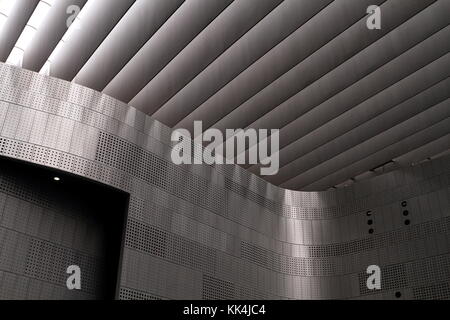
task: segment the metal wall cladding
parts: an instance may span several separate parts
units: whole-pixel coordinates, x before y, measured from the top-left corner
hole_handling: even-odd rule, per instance
[[[81,86],[2,64],[0,68],[0,155],[59,169],[115,187],[130,194],[118,295],[122,299],[270,299],[383,298],[450,299],[448,264],[450,260],[450,157],[445,157],[363,181],[347,188],[324,192],[299,192],[279,189],[235,165],[209,165],[175,166],[170,159],[170,129],[133,108],[102,94]],[[18,242],[16,247],[31,246],[57,254],[59,250],[36,241],[10,236],[10,231],[2,231],[0,244],[6,241]],[[382,272],[382,289],[373,291],[366,288],[366,268],[373,264],[380,265]],[[16,261],[8,268],[38,273],[40,257],[31,261]],[[4,285],[12,284],[11,276],[6,270],[3,252],[0,261],[0,276]],[[16,279],[14,291],[26,290],[26,286]],[[42,273],[40,281],[51,282],[51,277]],[[2,181],[2,189],[10,188],[8,181]],[[62,288],[60,297],[66,297]]]
[[[104,230],[94,217],[97,212],[80,203],[76,195],[69,197],[58,190],[57,184],[52,188],[41,181],[34,181],[32,177],[17,171],[24,168],[8,166],[3,160],[0,169],[0,299],[97,299],[103,297],[106,281],[102,275],[105,266],[104,245],[102,241]],[[82,271],[82,290],[68,290],[66,286],[67,275],[67,266],[78,265]]]

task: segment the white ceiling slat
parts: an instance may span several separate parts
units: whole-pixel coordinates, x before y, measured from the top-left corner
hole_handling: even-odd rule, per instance
[[[101,44],[74,78],[74,82],[91,88],[98,91],[102,91],[105,87],[124,66],[154,34],[183,2],[185,0],[137,0]]]
[[[35,35],[40,28],[44,21],[46,21],[48,14],[52,7],[54,0],[41,0],[36,7],[21,34],[9,56],[5,63],[7,63],[18,66],[22,66],[24,55],[32,41]]]
[[[353,184],[355,180],[365,179],[378,175],[372,169],[386,162],[385,169],[393,170],[449,151],[450,109],[450,27],[448,17],[450,1],[434,0],[274,0],[217,1],[197,0],[0,0],[0,58],[17,61],[24,68],[74,82],[95,89],[130,104],[169,126],[185,128],[192,131],[194,120],[203,120],[203,130],[212,127],[220,130],[242,128],[280,129],[280,169],[278,175],[262,177],[269,182],[282,187],[300,190],[321,190]],[[370,31],[366,25],[366,7],[375,4],[382,7],[382,30]],[[74,4],[83,9],[74,22],[67,30],[67,7]],[[260,165],[241,165],[252,173],[259,174]]]
[[[385,90],[408,76],[441,56],[450,50],[450,42],[444,40],[450,36],[450,25],[402,54],[379,68],[361,79],[358,79],[359,73],[366,74],[357,69],[368,69],[364,63],[373,57],[382,57],[389,54],[389,49],[382,52],[368,51],[366,56],[355,56],[356,61],[349,65],[349,69],[344,69],[344,65],[330,73],[319,81],[273,110],[275,117],[268,113],[249,126],[253,128],[280,128],[280,146],[285,147],[347,111],[369,99],[381,94]],[[322,103],[318,104],[327,95],[332,97]],[[336,87],[341,88],[339,92],[333,96]],[[401,49],[401,46],[395,48]],[[346,87],[349,82],[350,86]]]
[[[320,164],[282,184],[284,186],[290,186],[294,185],[304,187],[313,184],[321,184],[325,181],[329,181],[340,178],[343,173],[350,174],[341,181],[335,181],[327,186],[334,185],[344,180],[369,170],[381,163],[385,163],[413,149],[424,145],[423,141],[432,137],[439,136],[436,132],[448,134],[450,130],[450,126],[447,128],[443,128],[442,120],[450,117],[450,99],[447,100],[405,121],[398,125],[387,130]],[[377,157],[372,157],[371,154],[377,154]],[[414,136],[422,138],[413,139]],[[365,164],[365,160],[370,159]],[[356,162],[359,166],[354,166]]]
[[[450,69],[444,67],[450,63],[450,54],[446,54],[446,55],[434,61],[425,68],[414,74],[407,81],[404,85],[405,90],[413,88],[412,83],[419,83],[429,76],[431,77],[432,82],[435,78],[432,77],[435,75],[439,78],[448,77],[449,75]],[[320,175],[320,171],[324,163],[329,163],[330,161],[334,161],[337,157],[333,157],[331,160],[326,161],[319,165],[309,169],[304,173],[296,176],[294,170],[292,178],[281,184],[282,185],[290,186],[299,183],[308,171],[310,175],[313,171]],[[349,178],[355,176],[362,172],[351,172]],[[379,163],[367,168],[367,170],[380,164],[381,163],[386,162],[384,161],[379,162]],[[388,93],[387,98],[393,97],[392,95]],[[345,153],[349,151],[346,151],[338,155],[338,157]],[[444,86],[441,90],[445,90],[446,86]],[[392,136],[392,140],[396,138],[395,136]],[[448,92],[443,93],[448,95]],[[387,131],[383,131],[382,135],[383,134]],[[407,121],[411,121],[409,118]],[[370,142],[370,139],[366,140]],[[357,146],[353,147],[357,149]]]
[[[45,21],[36,32],[27,49],[24,54],[23,61],[23,68],[34,71],[39,72],[44,64],[47,60],[64,35],[68,31],[67,21],[70,16],[67,12],[67,9],[71,6],[75,6],[82,10],[87,0],[59,0],[54,2],[54,4],[47,14]]]
[[[395,29],[388,35],[379,40],[387,32],[382,30],[374,35],[368,33],[365,25],[366,21],[363,19],[329,42],[282,76],[245,101],[215,123],[214,127],[222,130],[234,126],[242,128],[246,127],[287,100],[320,81],[336,68],[343,68],[342,64],[350,64],[354,55],[363,54],[364,46],[378,40],[386,50],[392,50],[390,44],[395,37],[399,48],[411,46],[419,40],[424,39],[430,34],[440,29],[442,25],[446,25],[448,18],[442,12],[442,6],[434,8],[428,8],[399,27]],[[389,31],[389,26],[396,27],[402,22],[402,16],[410,17],[419,9],[427,5],[425,1],[416,1],[409,6],[396,6],[397,2],[388,1],[385,5],[387,10],[392,10],[390,17],[385,18],[383,23]],[[242,87],[244,82],[250,82],[258,81],[256,76],[251,77],[241,77],[244,79],[233,85],[236,89],[225,94],[222,98],[225,102],[213,98],[208,101],[209,107],[225,108],[233,102],[232,96]],[[417,34],[417,39],[403,36],[412,33]],[[348,65],[348,72],[352,72],[353,65]],[[423,21],[430,21],[424,26]],[[325,83],[321,86],[328,87]],[[369,47],[364,51],[370,51]],[[372,59],[377,57],[372,55]]]
[[[87,3],[83,9],[83,18],[79,29],[69,34],[63,47],[52,58],[50,75],[65,80],[72,81],[75,76],[88,60],[102,42],[131,6],[135,0],[92,0]]]
[[[203,70],[232,44],[240,38],[257,23],[282,2],[279,0],[247,0],[245,1],[235,1],[229,6],[212,22],[157,75],[130,101],[131,105],[150,115],[154,114],[157,119],[162,120],[158,116],[159,108]]]
[[[442,13],[442,6],[433,6],[422,12],[388,34],[381,38],[384,33],[369,38],[364,19],[355,24],[284,75],[215,124],[213,128],[224,130],[231,127],[242,128],[249,127],[272,128],[278,128],[282,125],[276,121],[280,116],[275,106],[283,107],[288,104],[295,112],[284,111],[286,118],[294,122],[281,129],[281,148],[290,146],[289,144],[307,134],[303,127],[295,122],[294,114],[301,108],[312,114],[327,115],[313,110],[322,102],[334,109],[334,104],[327,101],[328,96],[332,98],[349,83],[355,82],[374,71],[374,66],[381,66],[448,24],[448,17]],[[388,29],[390,23],[394,26],[423,9],[426,3],[422,1],[415,1],[406,10],[404,6],[398,7],[390,2],[386,3],[385,11],[393,5],[390,20],[385,21]],[[226,97],[222,96],[223,100],[232,102],[236,90],[240,89],[246,82],[251,83],[258,81],[256,75],[232,86],[235,90],[228,91]],[[212,99],[212,103],[208,105],[211,109],[218,108],[219,112],[210,112],[198,118],[212,118],[227,106],[219,101]],[[255,124],[264,114],[263,110],[272,108],[275,112],[265,115],[268,122],[260,126]],[[281,162],[288,161],[292,152],[281,149]],[[287,139],[283,134],[285,130],[292,131],[288,136],[295,135],[295,139]],[[380,39],[363,50],[364,46],[378,39]],[[422,22],[430,20],[434,19],[424,27]],[[414,31],[417,36],[412,38],[409,34]],[[398,44],[394,47],[390,46],[393,40]],[[309,127],[315,122],[307,121]],[[346,61],[341,64],[337,66],[338,61]],[[288,100],[284,92],[291,96]],[[252,125],[250,119],[256,120]],[[301,113],[298,120],[302,119]],[[291,94],[298,91],[296,95]],[[343,46],[347,51],[342,50]],[[321,21],[321,25],[326,22]],[[316,77],[316,82],[312,81]]]
[[[376,60],[376,56],[390,55],[389,50],[375,51],[370,51],[363,55],[356,56],[353,62],[353,72],[344,68],[336,69],[316,83],[276,108],[250,125],[254,128],[283,128],[280,136],[280,140],[286,139],[286,141],[280,141],[280,145],[285,145],[294,139],[293,133],[296,137],[309,133],[316,125],[330,120],[335,116],[364,101],[413,73],[448,51],[450,42],[444,40],[450,33],[449,27],[423,41],[412,48],[384,64],[371,73],[359,73],[361,69],[370,70],[365,64],[369,61]],[[332,96],[322,103],[324,97]],[[275,118],[272,113],[277,114]]]
[[[4,22],[0,31],[0,61],[5,62],[10,55],[16,43],[23,31],[35,9],[40,1],[38,0],[14,0],[14,4],[12,8],[10,8],[8,18]]]
[[[205,0],[190,0],[184,2],[182,5],[153,36],[117,74],[104,89],[103,92],[125,102],[129,102],[136,95],[176,56],[212,21],[234,0],[215,1]],[[123,83],[127,84],[125,87]]]
[[[280,165],[280,170],[276,176],[267,177],[267,180],[276,184],[281,184],[291,177],[295,176],[344,151],[389,128],[400,123],[442,101],[450,97],[450,78],[447,79],[429,88],[417,95],[393,107],[387,104],[387,110],[380,114],[372,118],[372,111],[377,109],[376,102],[370,104],[366,104],[366,108],[359,110],[355,110],[356,115],[350,111],[347,116],[341,117],[320,128],[314,132],[314,134],[303,137],[293,144],[293,150],[286,150],[281,158],[284,161],[289,152],[294,154],[292,162],[284,165]],[[369,118],[370,120],[359,125],[353,122],[358,115]],[[329,140],[323,140],[327,133],[336,137]],[[255,172],[256,168],[251,168],[251,172]],[[446,75],[450,77],[450,70]],[[378,109],[385,106],[383,103]],[[302,154],[296,151],[301,150]],[[322,140],[327,142],[322,144]]]
[[[158,110],[157,116],[169,126],[182,127],[192,131],[193,119],[202,119],[205,125],[209,125],[206,114],[216,114],[210,110],[220,109],[220,105],[208,110],[198,110],[197,108],[226,85],[250,66],[258,63],[268,55],[278,56],[277,63],[270,63],[271,67],[260,66],[261,74],[259,79],[264,79],[263,74],[280,73],[292,67],[301,56],[299,50],[296,55],[280,59],[280,55],[274,52],[281,43],[287,39],[291,38],[292,34],[316,15],[327,10],[328,6],[332,1],[328,0],[305,1],[291,0],[285,0],[262,20],[232,45],[197,76]],[[249,91],[249,83],[242,84],[242,90]],[[281,49],[286,53],[294,51]]]
[[[436,124],[408,137],[403,140],[391,145],[376,153],[367,153],[367,156],[363,159],[358,161],[347,167],[333,173],[309,185],[297,184],[295,188],[300,188],[303,190],[323,190],[324,186],[335,185],[346,179],[345,177],[354,172],[366,172],[370,166],[375,165],[387,159],[391,159],[396,157],[400,154],[404,154],[438,139],[450,133],[450,118],[446,118]],[[445,107],[450,109],[448,103]]]

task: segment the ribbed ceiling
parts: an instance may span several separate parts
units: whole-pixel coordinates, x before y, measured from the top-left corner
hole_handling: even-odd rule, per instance
[[[192,129],[194,120],[203,120],[203,130],[212,127],[223,130],[230,128],[280,129],[280,169],[278,175],[262,177],[275,185],[297,190],[322,190],[349,184],[357,180],[375,175],[381,170],[408,165],[450,151],[450,0],[155,0],[48,0],[50,8],[24,51],[22,67],[87,86],[130,104],[171,127]],[[0,60],[6,61],[38,4],[39,0],[0,0],[14,3],[0,31]],[[366,9],[371,5],[381,6],[382,30],[368,30]],[[66,30],[67,8],[74,4],[80,7],[79,23]],[[245,166],[255,174],[259,174],[259,166]]]

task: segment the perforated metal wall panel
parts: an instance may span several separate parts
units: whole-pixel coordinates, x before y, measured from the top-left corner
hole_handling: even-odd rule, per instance
[[[271,185],[240,167],[232,165],[216,165],[176,166],[170,160],[170,129],[135,109],[107,96],[82,86],[1,64],[0,72],[0,155],[61,170],[117,188],[130,195],[116,297],[123,299],[273,299],[382,298],[449,299],[450,259],[450,157],[444,157],[359,182],[350,187],[324,192],[301,192],[285,190]],[[43,255],[62,262],[79,257],[87,273],[95,271],[89,256],[80,256],[71,251],[61,251],[61,243],[48,243],[41,239],[45,230],[35,229],[36,218],[30,213],[27,226],[36,233],[25,236],[9,229],[0,229],[0,245],[14,247],[17,253],[0,252],[0,278],[2,298],[21,297],[16,295],[24,285],[39,299],[39,282],[54,283],[60,281],[58,276],[42,268]],[[3,205],[2,225],[21,218],[19,211],[8,207],[12,205],[7,194],[16,187],[12,181],[2,177],[0,199]],[[366,287],[366,268],[373,264],[380,265],[382,272],[382,289],[373,291]],[[49,200],[20,189],[20,199],[29,204],[45,205]],[[54,297],[73,298],[63,288],[51,292]],[[12,259],[21,251],[26,258],[28,249],[36,252],[29,259]],[[87,298],[97,290],[94,282],[82,296]]]
[[[103,299],[113,297],[115,293],[109,291],[111,278],[115,284],[118,259],[114,261],[109,260],[108,242],[113,235],[107,236],[108,222],[100,218],[99,206],[90,206],[92,199],[86,196],[86,190],[79,190],[82,185],[77,184],[68,189],[64,186],[71,183],[65,179],[64,183],[55,181],[49,171],[45,171],[41,168],[1,158],[0,164],[0,299]],[[80,290],[68,290],[66,283],[69,276],[67,272],[68,267],[76,265],[82,270],[81,286]],[[96,193],[95,200],[102,202],[110,201],[102,194]],[[116,212],[106,205],[102,205],[103,210],[108,212],[110,218]],[[117,264],[112,277],[107,275],[112,263]],[[97,188],[89,190],[95,193]],[[123,206],[127,205],[125,200]]]

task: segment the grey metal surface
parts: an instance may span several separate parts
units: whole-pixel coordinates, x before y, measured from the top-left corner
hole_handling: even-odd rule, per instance
[[[183,0],[155,0],[151,1],[138,1],[129,9],[118,23],[96,50],[74,78],[75,82],[89,87],[98,91],[102,91],[105,87],[133,57],[149,39],[151,39],[160,28],[178,8],[183,2]],[[146,73],[141,70],[142,74]],[[128,85],[123,87],[128,87],[130,83]]]
[[[67,18],[68,20],[67,9],[71,6],[78,6],[81,10],[88,0],[60,0],[55,2],[55,5],[50,9],[45,23],[37,30],[35,35],[31,40],[29,47],[24,53],[22,68],[38,72],[45,63],[59,42],[67,31]]]
[[[412,164],[404,162],[412,151],[419,162],[449,149],[442,141],[448,132],[430,128],[422,139],[414,139],[415,144],[395,139],[411,134],[407,123],[413,115],[398,113],[390,128],[399,132],[399,136],[381,136],[380,122],[409,99],[428,99],[417,112],[417,118],[438,103],[435,99],[448,97],[448,88],[437,84],[449,77],[449,24],[450,0],[188,0],[91,0],[63,0],[53,7],[25,52],[23,68],[39,71],[66,30],[64,7],[72,4],[84,6],[80,29],[73,32],[51,59],[49,74],[100,91],[132,106],[170,127],[193,130],[194,120],[202,120],[204,129],[212,127],[222,130],[243,128],[280,129],[280,173],[274,176],[262,176],[270,183],[293,190],[318,191],[350,184],[372,175],[372,169],[392,161],[399,167]],[[33,0],[10,17],[0,33],[0,61],[5,61],[37,0]],[[381,30],[367,29],[367,7],[378,4],[381,11]],[[258,165],[241,165],[255,174],[261,173]],[[367,148],[358,153],[354,148],[363,141],[367,142]],[[386,145],[398,144],[397,153],[385,150]],[[359,165],[353,165],[348,162],[358,157]],[[382,138],[383,144],[374,144]]]
[[[0,165],[0,299],[46,299],[102,299],[115,297],[108,282],[116,283],[118,259],[108,261],[108,245],[119,242],[116,252],[116,258],[120,248],[120,241],[113,241],[108,237],[107,222],[102,215],[101,208],[109,213],[108,218],[114,219],[115,210],[107,207],[106,201],[111,202],[105,195],[100,193],[98,188],[91,189],[90,192],[95,192],[96,205],[92,206],[92,197],[86,193],[88,189],[80,190],[80,186],[86,187],[86,183],[68,188],[70,178],[58,182],[53,180],[53,175],[44,169],[1,158]],[[82,271],[81,278],[81,290],[67,290],[66,281],[69,276],[66,272],[68,267],[73,265],[79,266]],[[115,269],[109,274],[108,269],[114,265]],[[122,209],[127,202],[123,200]]]
[[[416,166],[411,166],[359,182],[348,188],[322,192],[303,192],[286,190],[270,184],[238,166],[176,166],[170,160],[170,129],[145,114],[110,97],[82,86],[1,64],[0,69],[0,155],[59,169],[109,185],[129,193],[130,197],[118,297],[124,299],[322,299],[330,298],[395,299],[395,292],[401,292],[403,298],[419,299],[434,298],[449,299],[448,282],[450,278],[450,159],[448,155]],[[382,267],[382,289],[371,293],[365,286],[365,270],[371,263]],[[28,289],[16,281],[12,290],[22,293]]]
[[[28,21],[39,2],[39,0],[15,0],[16,3],[12,10],[10,15],[3,26],[0,35],[0,61],[6,61],[16,42],[19,38],[24,28]]]
[[[72,32],[67,39],[63,48],[53,58],[51,69],[51,75],[66,80],[72,80],[90,58],[100,45],[110,33],[135,1],[136,0],[99,0],[85,4],[92,10],[88,10],[83,18],[83,28],[77,32]],[[44,20],[43,24],[47,24],[50,22]],[[64,24],[63,30],[68,29]]]

